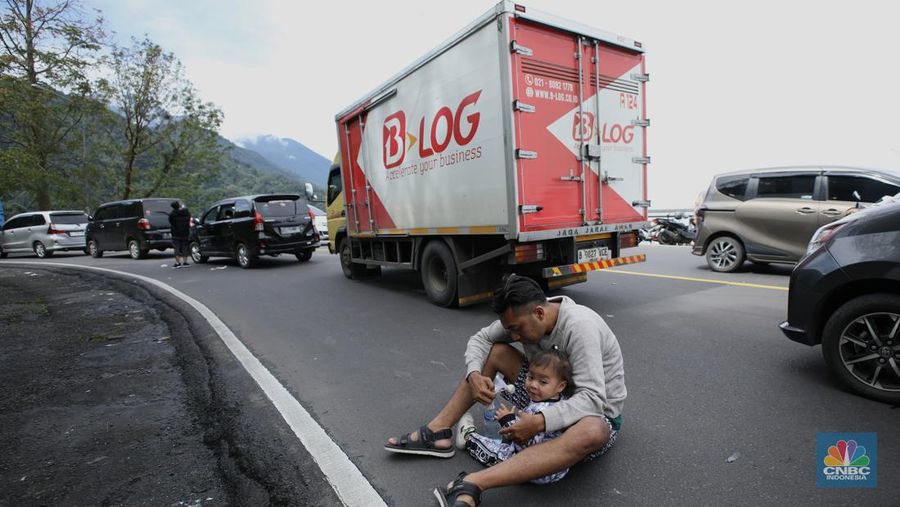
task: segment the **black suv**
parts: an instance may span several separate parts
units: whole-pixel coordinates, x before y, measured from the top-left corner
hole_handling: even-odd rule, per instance
[[[192,230],[191,253],[194,262],[205,263],[209,257],[220,256],[235,258],[243,269],[252,267],[260,256],[293,253],[301,263],[310,260],[314,251],[318,247],[319,237],[314,225],[314,216],[308,206],[305,197],[295,194],[271,194],[232,198],[219,201],[204,213],[198,225]]]
[[[87,226],[85,234],[88,254],[98,259],[106,251],[118,251],[127,250],[133,259],[145,258],[150,249],[164,250],[172,247],[170,228],[168,217],[172,209],[171,204],[180,199],[160,198],[153,198],[111,202],[103,204],[96,210]]]
[[[780,326],[785,335],[792,340],[811,346],[821,344],[826,364],[843,385],[862,395],[900,406],[900,201],[872,207],[820,228],[810,242],[807,256],[798,264],[791,275],[788,317]]]

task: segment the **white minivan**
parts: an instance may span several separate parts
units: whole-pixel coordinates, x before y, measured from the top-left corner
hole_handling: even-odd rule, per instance
[[[0,258],[5,258],[10,253],[19,253],[32,252],[40,258],[51,257],[55,251],[85,250],[85,229],[89,220],[88,215],[81,211],[41,211],[24,213],[16,215],[4,222],[0,234]]]

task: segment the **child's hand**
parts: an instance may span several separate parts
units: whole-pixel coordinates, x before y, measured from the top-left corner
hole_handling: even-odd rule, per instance
[[[499,421],[502,418],[510,414],[515,414],[515,410],[511,408],[508,408],[505,404],[501,404],[499,408],[496,410],[495,419]]]

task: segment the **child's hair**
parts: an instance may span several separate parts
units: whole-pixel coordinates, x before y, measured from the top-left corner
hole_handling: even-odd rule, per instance
[[[550,367],[560,378],[566,382],[566,386],[562,393],[567,397],[573,394],[575,387],[573,379],[572,366],[566,354],[555,346],[549,350],[538,352],[531,362],[531,365],[542,367]]]

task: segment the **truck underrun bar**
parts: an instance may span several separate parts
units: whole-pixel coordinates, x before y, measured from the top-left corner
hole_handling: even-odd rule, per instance
[[[640,255],[621,257],[608,260],[552,267],[543,269],[543,274],[544,278],[549,279],[603,269],[606,269],[621,265],[640,263],[646,260],[646,254],[640,254]]]

